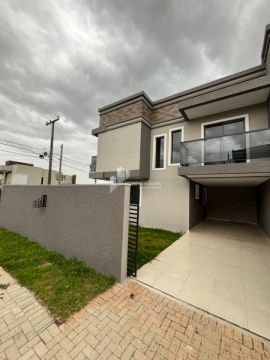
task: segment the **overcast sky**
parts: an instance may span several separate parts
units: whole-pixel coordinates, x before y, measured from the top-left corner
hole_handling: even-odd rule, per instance
[[[59,115],[61,119],[56,125],[55,136],[55,151],[59,153],[60,143],[64,144],[65,165],[64,170],[68,174],[77,173],[79,182],[89,182],[87,173],[91,155],[95,155],[97,142],[90,130],[98,126],[98,108],[142,90],[155,100],[226,75],[260,64],[260,56],[265,26],[270,20],[270,0],[264,0],[83,0],[7,0],[1,1],[0,20],[0,163],[12,159],[31,162],[39,166],[48,167],[47,160],[38,160],[37,152],[49,147],[50,128],[45,126],[45,122]],[[33,152],[20,148],[18,144],[31,148]],[[10,147],[3,145],[4,140],[9,140]],[[54,167],[59,166],[55,160]]]

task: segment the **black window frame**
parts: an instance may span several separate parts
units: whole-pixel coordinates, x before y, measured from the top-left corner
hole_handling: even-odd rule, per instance
[[[223,132],[221,135],[209,137],[206,137],[206,129],[208,128],[220,126],[224,127],[224,125],[230,124],[242,121],[244,125],[244,129],[243,132],[247,132],[246,131],[245,117],[241,116],[238,118],[236,118],[234,119],[215,122],[214,123],[204,124],[204,139],[209,139],[217,137],[221,137],[225,136],[236,135],[240,133],[230,134],[224,134],[224,129],[223,127]]]
[[[161,169],[165,169],[165,163],[166,159],[165,158],[166,154],[165,149],[166,143],[164,134],[160,135],[155,136],[154,141],[154,169],[158,169],[157,170]],[[157,142],[163,139],[163,144],[161,142],[159,143]],[[159,147],[159,155],[158,152],[158,145]],[[162,152],[163,154],[163,160],[162,157]],[[163,150],[162,147],[162,145],[163,146]],[[161,163],[162,161],[162,165]]]
[[[177,128],[175,129],[171,129],[170,132],[170,165],[175,165],[180,164],[180,142],[182,142],[182,138],[183,130],[182,128]],[[180,140],[178,145],[179,147],[179,161],[173,161],[173,147],[174,143],[173,142],[173,134],[176,133],[180,133]]]
[[[204,141],[210,140],[213,139],[224,138],[236,135],[240,135],[246,133],[246,119],[244,116],[240,116],[233,119],[227,120],[223,120],[207,124],[208,123],[204,124]],[[238,132],[230,134],[225,134],[224,129],[224,125],[240,122],[240,120],[243,124],[243,130],[240,132]],[[217,136],[214,136],[206,137],[206,129],[208,129],[212,127],[218,127],[222,128],[222,134]],[[208,162],[210,161],[204,161],[204,165],[224,164],[228,161],[223,160],[219,159],[221,160],[214,161]],[[241,156],[243,157],[240,159],[230,160],[229,162],[246,162],[248,158],[247,157],[246,150]],[[204,146],[204,159],[206,159],[206,143],[205,141]],[[222,154],[222,150],[221,148],[220,154]],[[221,143],[220,146],[222,145]]]

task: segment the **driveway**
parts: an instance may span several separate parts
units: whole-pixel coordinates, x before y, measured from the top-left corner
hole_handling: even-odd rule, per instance
[[[270,339],[270,247],[269,240],[260,228],[255,225],[207,220],[199,224],[164,251],[153,261],[142,267],[138,272],[138,280],[186,302],[209,312],[269,339]]]
[[[130,359],[144,360],[159,359],[191,360],[202,359],[270,359],[270,347],[268,342],[227,323],[221,321],[210,315],[167,297],[161,293],[152,291],[132,281],[128,281],[122,284],[118,284],[91,302],[82,310],[71,318],[64,324],[57,326],[46,310],[29,291],[18,284],[5,272],[0,268],[0,283],[1,287],[0,296],[0,359],[23,360],[41,359],[46,360],[64,360],[107,359],[114,360],[121,359],[125,360]]]

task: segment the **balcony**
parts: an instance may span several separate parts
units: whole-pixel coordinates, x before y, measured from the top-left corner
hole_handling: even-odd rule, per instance
[[[180,162],[181,166],[178,170],[178,174],[202,183],[206,182],[201,179],[210,178],[220,178],[252,177],[254,181],[256,177],[260,177],[261,181],[266,180],[270,174],[270,129],[259,130],[213,138],[182,142],[180,145]]]
[[[199,164],[204,165],[216,164],[237,163],[246,162],[250,160],[270,158],[270,129],[266,129],[231,135],[206,139],[201,139],[193,141],[182,142],[180,145],[180,160],[181,166],[186,166]]]

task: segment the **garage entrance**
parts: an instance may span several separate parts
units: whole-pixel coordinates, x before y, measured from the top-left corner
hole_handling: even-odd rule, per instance
[[[257,206],[256,187],[229,187],[207,187],[207,219],[249,223],[253,224],[257,224]]]
[[[259,183],[260,179],[252,179],[235,179],[231,180],[225,179],[204,179],[199,183],[194,181],[190,181],[189,229],[191,229],[201,221],[206,219],[210,220],[229,221],[237,223],[258,224],[270,238],[270,224],[269,220],[270,208],[270,180]]]
[[[190,230],[160,254],[156,259],[139,269],[137,279],[151,286],[177,298],[270,339],[270,313],[269,309],[270,295],[270,192],[270,180],[259,178],[230,178],[201,179],[201,182],[190,181],[190,202],[189,206],[190,224]]]

